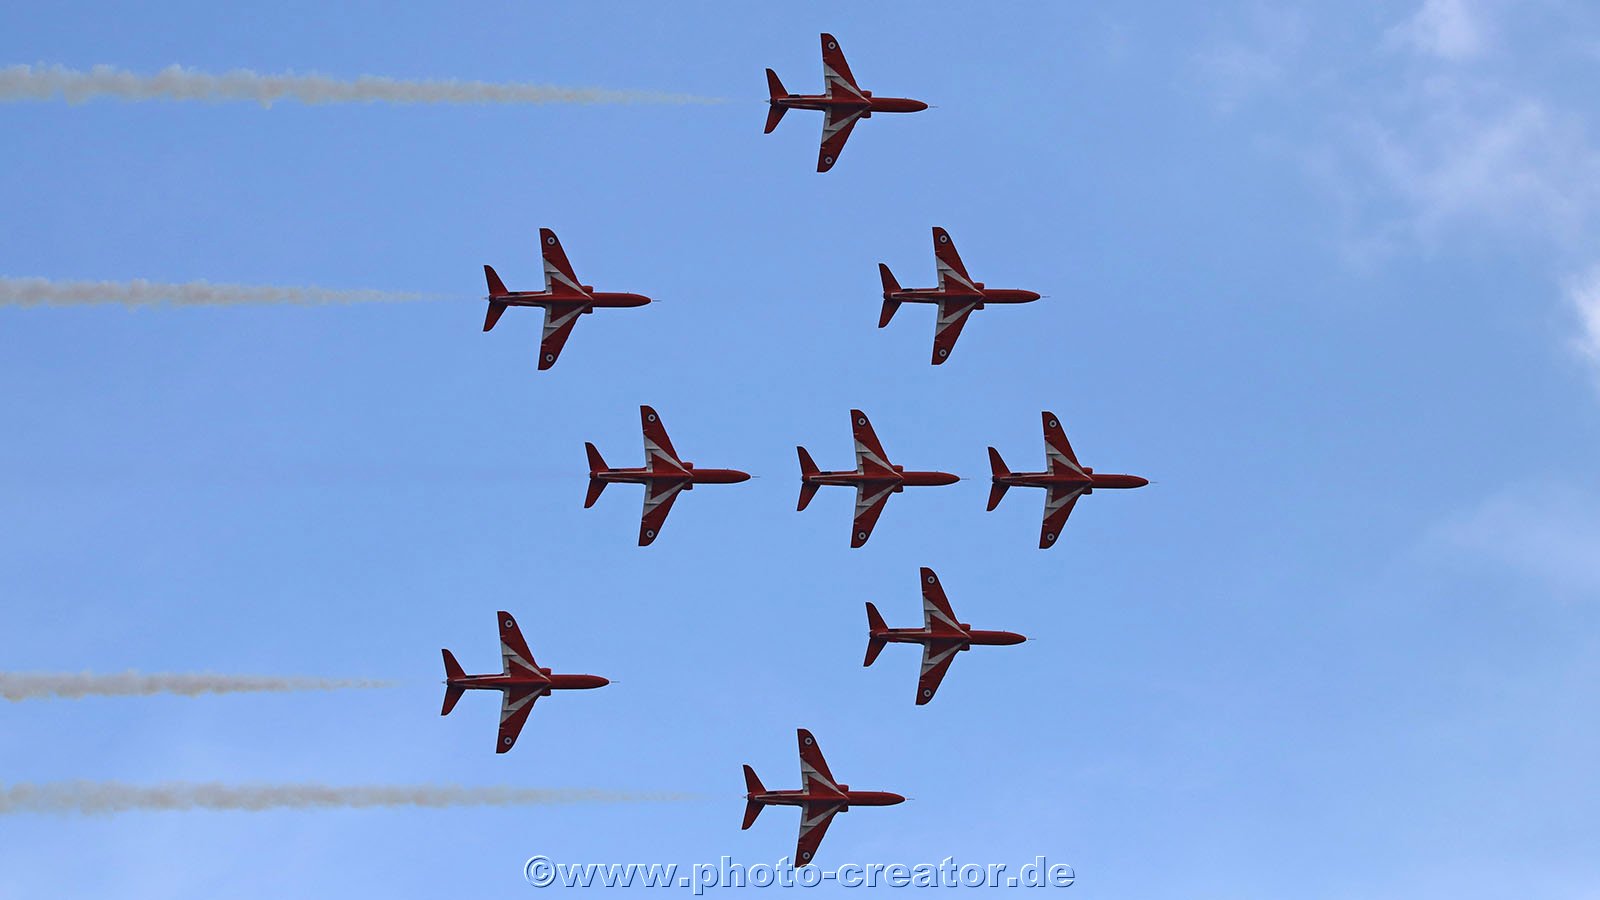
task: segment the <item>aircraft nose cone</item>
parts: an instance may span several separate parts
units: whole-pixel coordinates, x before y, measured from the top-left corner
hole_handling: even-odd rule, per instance
[[[1028,302],[1037,301],[1043,296],[1040,293],[1032,291],[1023,291],[1024,295],[1027,299]]]
[[[591,676],[593,680],[593,686],[596,688],[607,686],[611,683],[609,679],[601,676]]]
[[[884,796],[887,802],[886,805],[894,805],[905,802],[906,798],[902,795],[891,792],[884,792]]]
[[[730,470],[730,483],[741,483],[750,480],[751,474],[736,470]]]
[[[922,111],[929,108],[929,104],[922,101],[917,101],[913,100],[911,104],[912,108],[911,111]]]
[[[1135,476],[1134,479],[1135,482],[1134,487],[1141,487],[1146,486],[1150,483],[1148,479],[1141,477]]]

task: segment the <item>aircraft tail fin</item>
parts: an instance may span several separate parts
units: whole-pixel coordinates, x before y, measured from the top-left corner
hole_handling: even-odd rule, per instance
[[[441,716],[447,716],[452,710],[463,694],[465,689],[457,685],[447,683],[445,695],[441,712]],[[447,679],[461,678],[465,676],[465,672],[448,649],[442,649],[442,655]]]
[[[584,505],[584,509],[592,507],[601,495],[607,483],[595,477],[596,474],[607,469],[607,465],[597,448],[592,442],[586,442],[585,447],[590,468],[590,478]]]
[[[821,471],[808,452],[804,447],[796,447],[803,479],[817,474]],[[808,506],[820,486],[813,482],[803,480],[801,486],[797,507],[797,511],[802,511]]]
[[[586,442],[585,447],[589,465],[591,477],[592,476],[609,468],[597,448],[592,442]]]
[[[760,794],[765,793],[765,789],[756,773],[749,765],[744,765],[743,768],[748,794]],[[756,819],[764,805],[760,801],[747,798],[747,803],[741,830],[750,828]]]
[[[773,69],[767,68],[766,74],[769,87],[769,95],[772,102],[767,116],[764,133],[771,133],[777,126],[788,108],[774,102],[787,96],[787,92]]]
[[[487,332],[493,328],[508,307],[506,303],[500,302],[497,298],[510,294],[492,267],[485,265],[484,270],[489,293],[489,303],[482,331]]]
[[[485,265],[484,270],[489,293],[491,298],[504,296],[510,293],[506,288],[500,278],[491,266]]]
[[[988,451],[992,473],[995,478],[1011,474],[996,448],[989,446]],[[987,509],[991,511],[996,509],[1009,488],[1007,484],[996,482],[992,484]]]
[[[880,263],[879,266],[884,300],[879,323],[880,328],[887,326],[900,305],[900,301],[891,299],[891,295],[901,290],[898,282],[887,265]]]
[[[885,633],[888,627],[873,603],[867,601],[866,610],[869,627],[869,642],[864,661],[864,667],[871,666],[888,642]]]

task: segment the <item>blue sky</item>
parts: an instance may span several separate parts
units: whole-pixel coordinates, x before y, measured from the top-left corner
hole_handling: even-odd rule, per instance
[[[203,671],[396,679],[386,692],[10,703],[0,737],[5,784],[67,780],[492,784],[695,792],[706,800],[645,806],[11,817],[0,845],[0,896],[279,897],[315,885],[320,893],[512,895],[530,854],[574,862],[773,861],[793,848],[794,814],[776,810],[740,833],[741,762],[779,788],[797,783],[793,728],[810,727],[844,781],[917,798],[836,821],[822,862],[1069,861],[1092,898],[1235,897],[1595,896],[1599,649],[1600,150],[1589,88],[1600,65],[1600,14],[1580,3],[1429,0],[1420,4],[1155,4],[1134,12],[1071,4],[694,4],[279,5],[247,13],[217,4],[53,4],[0,11],[0,62],[542,82],[723,96],[720,106],[375,107],[177,103],[9,103],[0,168],[0,276],[206,281],[423,291],[437,302],[319,307],[3,309],[0,574],[5,586],[4,670]],[[514,610],[542,664],[616,678],[608,689],[541,702],[514,753],[493,755],[494,698],[473,694],[440,720],[439,646],[477,672],[494,667],[497,608]],[[538,283],[538,226],[555,227],[585,282],[661,298],[659,306],[588,317],[553,371],[536,373],[537,315],[518,310],[481,335],[483,262],[517,288]],[[819,30],[837,34],[863,87],[936,103],[934,111],[862,123],[835,171],[816,175],[817,115],[796,112],[764,137],[762,67],[814,90]],[[638,489],[615,488],[583,510],[585,439],[616,464],[637,464],[639,403],[655,405],[685,458],[761,477],[684,496],[655,547],[636,548]],[[1154,487],[1086,498],[1055,550],[1036,550],[1039,494],[1019,491],[985,514],[986,444],[1018,468],[1041,460],[1039,410],[1057,411],[1087,465],[1151,476]],[[895,497],[866,549],[848,549],[849,497],[832,489],[795,514],[797,442],[828,468],[848,464],[850,407],[867,410],[895,461],[978,479]],[[1038,304],[977,313],[948,366],[927,366],[931,312],[909,307],[878,332],[877,261],[909,285],[933,283],[929,226],[949,228],[975,278],[1050,294]],[[916,620],[918,565],[936,568],[963,620],[1039,639],[964,655],[930,707],[914,708],[915,652],[896,646],[863,671],[864,600],[898,626]]]

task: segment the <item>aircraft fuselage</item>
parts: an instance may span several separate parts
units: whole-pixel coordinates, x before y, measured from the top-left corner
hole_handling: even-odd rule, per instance
[[[897,492],[908,486],[939,486],[953,484],[960,480],[958,475],[936,471],[909,471],[897,466],[893,472],[866,472],[858,470],[822,471],[802,475],[802,482],[820,485],[851,486],[891,484]]]
[[[532,678],[524,675],[498,674],[467,675],[462,677],[446,679],[445,683],[450,686],[471,690],[479,689],[508,690],[519,688],[542,688],[548,690],[578,690],[599,688],[610,684],[609,679],[600,676],[584,674],[553,674],[545,668],[543,678]]]
[[[830,792],[809,792],[804,790],[751,792],[746,794],[747,800],[766,805],[778,805],[808,807],[813,805],[830,806],[844,805],[843,812],[851,806],[889,806],[904,802],[906,798],[898,793],[877,791],[850,791],[847,785],[839,785],[843,795]]]
[[[835,109],[846,112],[862,110],[861,118],[869,118],[874,112],[891,113],[909,113],[927,110],[928,104],[922,101],[906,98],[886,98],[872,97],[870,92],[863,92],[866,96],[864,100],[846,96],[812,95],[791,94],[769,100],[772,105],[787,109],[830,110]]]
[[[520,291],[487,298],[493,302],[511,306],[538,307],[565,306],[588,306],[594,308],[630,308],[641,307],[652,302],[650,298],[641,294],[620,292],[595,292],[590,286],[584,285],[587,298],[564,294],[559,295],[549,292]]]
[[[718,484],[732,484],[747,481],[752,476],[742,471],[730,469],[710,468],[700,469],[689,463],[684,463],[685,471],[681,472],[668,468],[628,468],[603,470],[591,473],[591,478],[606,483],[630,483],[647,484],[655,481],[688,482],[684,489],[690,489],[697,483]]]
[[[981,309],[985,304],[1016,304],[1032,302],[1041,298],[1040,293],[1019,289],[991,289],[978,282],[974,291],[933,288],[913,288],[884,292],[884,299],[901,302],[940,304],[952,301],[977,301],[977,308]]]
[[[993,476],[993,483],[1004,485],[1047,488],[1056,486],[1067,487],[1077,487],[1087,484],[1091,491],[1098,488],[1111,489],[1132,489],[1149,485],[1149,480],[1139,476],[1120,474],[1098,474],[1086,467],[1084,476],[1069,472],[1062,474],[1048,472],[999,474]]]
[[[969,646],[1003,646],[1023,643],[1026,639],[1022,634],[1006,631],[972,630],[963,624],[964,635],[933,631],[926,628],[894,628],[872,632],[872,637],[895,643],[912,643],[937,646],[951,646],[958,645],[964,650]]]

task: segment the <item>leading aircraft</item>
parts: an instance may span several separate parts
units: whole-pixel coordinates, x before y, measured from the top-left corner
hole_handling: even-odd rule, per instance
[[[1032,302],[1041,298],[1041,294],[1028,290],[990,288],[970,278],[947,231],[940,227],[932,227],[933,243],[939,285],[934,288],[902,288],[886,264],[879,264],[883,301],[879,324],[880,329],[887,326],[902,302],[933,303],[938,308],[932,358],[932,365],[940,365],[948,358],[971,312],[991,304],[1015,304]]]
[[[446,690],[441,715],[447,717],[466,690],[479,689],[499,690],[503,694],[496,753],[505,753],[512,748],[537,699],[558,690],[575,690],[599,688],[609,684],[609,680],[600,676],[581,674],[554,674],[551,669],[538,667],[513,617],[507,611],[498,611],[503,670],[501,674],[467,675],[449,649],[442,650],[446,676]]]
[[[871,666],[888,642],[917,643],[923,646],[923,656],[917,688],[916,705],[924,705],[932,699],[957,653],[968,650],[975,645],[1016,645],[1027,639],[1015,632],[975,630],[956,618],[936,574],[928,566],[920,569],[925,623],[922,628],[890,629],[873,603],[866,603],[869,631],[869,641],[863,666]]]
[[[876,791],[852,791],[848,785],[839,783],[832,775],[814,737],[807,729],[797,729],[802,786],[798,791],[767,791],[750,765],[743,766],[747,790],[747,804],[741,829],[749,829],[765,805],[795,805],[801,808],[800,829],[794,858],[796,866],[804,866],[811,862],[834,816],[855,806],[888,806],[905,802],[901,794]]]
[[[653,301],[641,294],[597,292],[593,287],[579,283],[554,231],[542,227],[539,232],[545,279],[544,291],[508,291],[492,266],[484,265],[489,294],[486,298],[489,304],[483,327],[485,333],[493,328],[508,307],[515,306],[543,307],[545,315],[538,365],[538,370],[547,370],[554,365],[580,316],[601,308],[626,308],[641,307]]]
[[[857,466],[855,470],[821,471],[803,446],[797,447],[802,480],[797,510],[804,511],[821,485],[854,486],[857,491],[851,546],[857,549],[866,543],[890,495],[903,490],[905,486],[936,486],[952,484],[960,480],[957,475],[936,471],[907,471],[903,466],[891,465],[866,415],[861,410],[851,410]]]
[[[638,541],[638,546],[647,546],[655,540],[678,494],[699,484],[729,484],[747,481],[751,475],[741,471],[729,469],[698,468],[680,459],[654,409],[649,406],[640,406],[645,452],[645,465],[640,469],[610,469],[594,444],[585,442],[590,468],[590,479],[584,508],[593,507],[607,483],[639,483],[645,486],[644,505]]]
[[[1150,484],[1146,478],[1132,475],[1095,473],[1093,469],[1080,464],[1056,416],[1045,410],[1042,417],[1048,471],[1033,473],[1014,473],[1009,470],[996,448],[990,446],[988,450],[992,471],[992,486],[987,509],[993,511],[1011,486],[1041,487],[1047,490],[1039,547],[1045,549],[1053,546],[1079,497],[1092,493],[1095,488],[1126,489],[1138,488]]]
[[[855,124],[861,119],[870,118],[873,113],[910,113],[927,109],[929,104],[913,99],[876,97],[857,85],[837,41],[831,34],[823,33],[821,39],[824,85],[824,93],[820,95],[789,95],[773,69],[766,69],[770,100],[764,133],[772,133],[789,108],[820,110],[825,112],[817,172],[827,172],[833,167]]]

